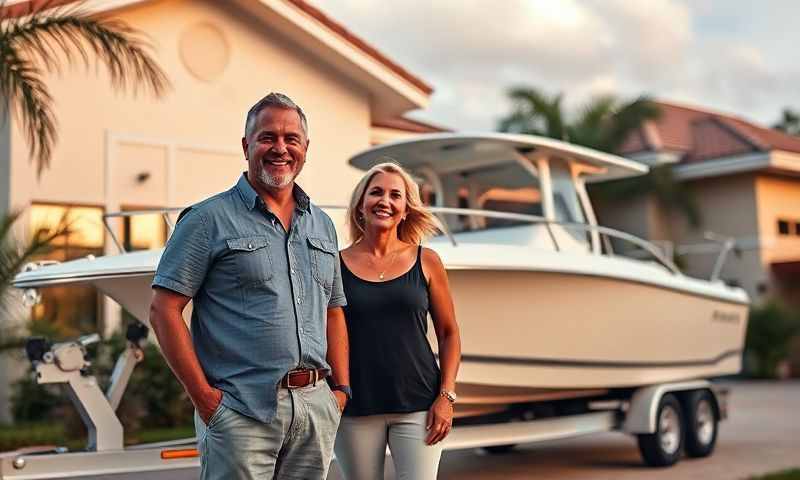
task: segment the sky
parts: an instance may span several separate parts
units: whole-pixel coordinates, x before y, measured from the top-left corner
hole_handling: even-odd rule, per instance
[[[551,94],[564,92],[567,111],[575,111],[595,95],[612,93],[624,99],[646,94],[665,100],[733,114],[767,126],[777,121],[784,106],[800,110],[800,63],[795,52],[800,41],[800,1],[796,0],[605,0],[403,0],[392,2],[381,0],[311,0],[320,9],[434,88],[429,107],[408,116],[458,130],[495,130],[498,120],[511,109],[505,93],[512,86],[529,85]]]

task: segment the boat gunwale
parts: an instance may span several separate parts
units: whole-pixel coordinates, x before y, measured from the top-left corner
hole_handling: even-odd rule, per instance
[[[678,293],[739,305],[750,305],[750,301],[745,298],[736,298],[736,289],[732,292],[720,291],[715,293],[697,291],[697,286],[691,285],[668,285],[667,280],[689,281],[693,280],[704,281],[690,277],[682,276],[677,278],[664,270],[664,280],[654,278],[649,280],[632,278],[621,274],[619,269],[610,269],[603,273],[594,272],[572,268],[567,264],[561,264],[555,267],[544,268],[531,266],[489,265],[472,264],[444,261],[446,270],[514,271],[552,274],[579,275],[596,278],[602,278],[631,283],[657,288],[663,288]],[[63,274],[58,276],[43,276],[28,280],[24,279],[12,281],[12,285],[17,288],[37,288],[76,282],[87,282],[97,280],[141,276],[155,273],[155,268],[141,269],[103,273],[99,272]],[[636,266],[642,266],[641,261],[618,257],[602,256],[607,260],[629,262],[637,262]],[[552,252],[546,251],[557,255],[565,255],[565,253]],[[486,244],[464,244],[468,245],[488,245]],[[716,285],[708,283],[711,288]]]

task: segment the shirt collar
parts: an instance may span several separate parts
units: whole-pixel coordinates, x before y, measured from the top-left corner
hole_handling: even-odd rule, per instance
[[[238,181],[236,187],[241,197],[247,208],[251,210],[264,203],[250,184],[246,176],[246,172],[244,172]],[[297,211],[305,212],[310,212],[310,198],[299,185],[294,184],[293,189],[293,194],[296,204]]]

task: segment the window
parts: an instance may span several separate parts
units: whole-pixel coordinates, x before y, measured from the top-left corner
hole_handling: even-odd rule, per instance
[[[778,233],[781,235],[789,235],[790,233],[790,225],[789,221],[785,220],[779,219],[777,223],[778,223]]]
[[[794,227],[794,234],[800,236],[800,222],[795,222]]]
[[[123,244],[126,251],[143,250],[147,250],[159,248],[164,246],[166,242],[167,232],[167,226],[162,214],[158,213],[146,214],[124,217],[124,224]]]
[[[90,207],[44,204],[33,204],[30,211],[31,227],[31,238],[37,235],[45,235],[49,232],[53,232],[61,225],[68,225],[69,234],[56,238],[52,245],[61,253],[61,258],[51,258],[62,261],[81,257],[102,249],[104,243],[103,210],[97,207]]]
[[[38,256],[34,260],[48,260],[66,261],[91,255],[102,255],[104,240],[104,230],[102,221],[103,209],[95,207],[46,204],[33,204],[30,208],[30,239],[35,235],[45,235],[55,231],[61,226],[67,225],[69,233],[54,240],[46,251]],[[34,322],[44,325],[58,338],[68,338],[97,331],[99,315],[99,297],[95,288],[89,285],[66,285],[45,288],[41,289],[42,301],[32,309],[32,317]]]

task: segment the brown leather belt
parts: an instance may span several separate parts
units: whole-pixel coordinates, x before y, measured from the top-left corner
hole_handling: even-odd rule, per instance
[[[314,384],[320,380],[326,378],[328,374],[327,370],[321,369],[298,369],[289,371],[281,380],[280,385],[283,388],[292,389],[304,387]]]

